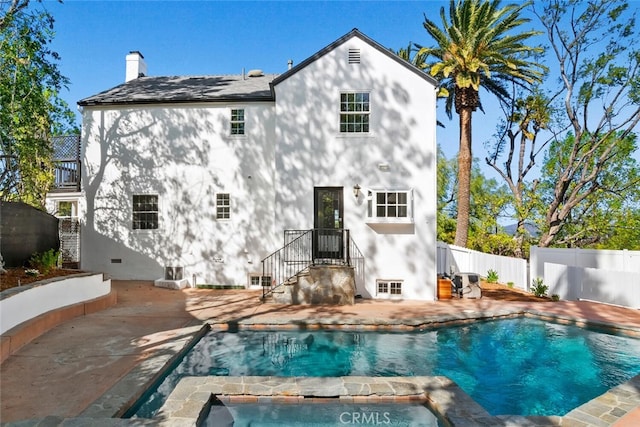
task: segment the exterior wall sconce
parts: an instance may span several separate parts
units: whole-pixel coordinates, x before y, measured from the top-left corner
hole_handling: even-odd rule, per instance
[[[353,191],[354,197],[357,199],[359,196],[361,188],[357,183],[355,186],[354,184]]]

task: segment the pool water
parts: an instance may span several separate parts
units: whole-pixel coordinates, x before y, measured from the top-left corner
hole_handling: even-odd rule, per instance
[[[265,331],[211,332],[203,337],[135,412],[136,417],[152,418],[180,379],[186,376],[347,376],[351,375],[374,376],[430,376],[441,375],[449,377],[492,415],[562,415],[640,373],[640,340],[527,318],[511,318],[410,333],[321,331]]]
[[[341,425],[415,427],[438,427],[442,425],[431,411],[421,404],[354,404],[332,403],[286,404],[272,404],[266,403],[244,404],[225,404],[213,405],[203,423],[204,427],[229,426],[267,426],[332,427]]]

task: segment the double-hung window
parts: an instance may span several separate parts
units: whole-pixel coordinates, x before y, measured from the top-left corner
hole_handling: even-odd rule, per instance
[[[148,194],[140,194],[136,195],[133,195],[133,211],[132,226],[134,230],[151,230],[158,229],[158,220],[159,216],[158,201],[158,195]]]
[[[216,219],[230,219],[230,193],[217,193],[216,196]]]
[[[236,136],[245,134],[245,109],[231,109],[230,132],[231,135]]]
[[[344,92],[340,94],[340,133],[368,133],[370,124],[370,94],[367,92]]]
[[[369,190],[367,200],[367,219],[372,222],[398,222],[402,223],[409,222],[413,222],[413,190]]]

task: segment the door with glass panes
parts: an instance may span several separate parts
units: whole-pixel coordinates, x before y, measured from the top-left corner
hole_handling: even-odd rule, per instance
[[[314,190],[314,222],[313,245],[314,259],[342,259],[344,255],[343,228],[344,228],[343,217],[344,212],[343,205],[343,187],[316,187]]]

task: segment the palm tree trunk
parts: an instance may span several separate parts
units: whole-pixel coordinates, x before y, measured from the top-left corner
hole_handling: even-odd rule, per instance
[[[471,137],[471,128],[472,108],[466,106],[459,109],[460,131],[460,141],[458,157],[458,191],[456,232],[454,244],[463,247],[467,247],[470,210],[470,189],[472,160]]]

